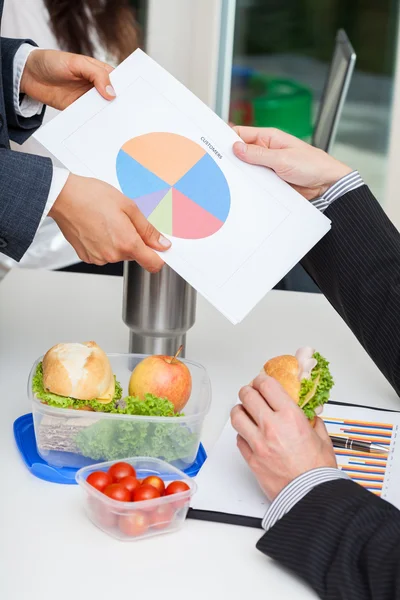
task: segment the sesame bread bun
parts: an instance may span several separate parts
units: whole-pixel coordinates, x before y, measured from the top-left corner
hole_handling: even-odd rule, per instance
[[[43,384],[46,390],[54,394],[80,400],[96,400],[101,403],[107,404],[112,401],[115,391],[115,380],[108,357],[100,347],[94,342],[87,342],[83,343],[60,343],[51,348],[45,355],[43,359]]]

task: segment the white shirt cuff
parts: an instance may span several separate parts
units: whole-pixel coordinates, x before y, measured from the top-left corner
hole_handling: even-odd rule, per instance
[[[323,213],[335,200],[365,184],[358,171],[353,171],[339,180],[328,189],[323,196],[315,199],[310,202]]]
[[[67,169],[56,167],[53,166],[53,175],[48,197],[42,217],[40,222],[39,227],[41,226],[44,220],[50,211],[54,203],[61,192],[67,180],[70,173]]]
[[[326,482],[337,479],[350,479],[348,475],[340,469],[336,468],[323,467],[311,470],[301,475],[295,479],[285,487],[271,504],[262,522],[262,527],[267,531],[275,525],[277,521],[290,511],[297,503],[315,487]]]
[[[14,81],[14,87],[13,91],[14,105],[15,112],[20,116],[25,118],[29,118],[41,113],[43,108],[43,104],[25,95],[20,103],[20,87],[22,75],[29,55],[33,51],[37,49],[36,47],[29,44],[22,44],[15,54],[13,63]]]

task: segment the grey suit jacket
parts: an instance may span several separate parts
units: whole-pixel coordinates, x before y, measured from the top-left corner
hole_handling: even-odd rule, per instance
[[[16,40],[0,38],[0,252],[16,260],[20,260],[32,241],[41,219],[49,193],[52,177],[52,161],[48,158],[10,151],[9,139],[21,144],[39,127],[42,121],[44,112],[40,115],[27,119],[16,114],[13,99],[14,78],[13,71],[13,61],[18,48],[24,43],[35,44],[29,40]],[[3,7],[4,0],[0,0],[0,26]]]

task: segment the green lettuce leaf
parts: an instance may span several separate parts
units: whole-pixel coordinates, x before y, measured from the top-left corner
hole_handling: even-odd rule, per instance
[[[168,399],[157,397],[151,394],[145,394],[145,401],[133,396],[128,396],[117,402],[116,407],[112,412],[117,412],[121,414],[125,414],[143,416],[157,416],[166,417],[183,416],[183,413],[175,413],[174,406]]]
[[[90,406],[94,411],[107,412],[113,412],[117,401],[122,397],[122,388],[118,381],[115,378],[115,393],[112,401],[108,404],[104,404],[94,400],[83,401],[51,393],[44,388],[43,381],[43,367],[41,361],[37,366],[32,383],[32,389],[35,396],[43,402],[51,406],[62,408],[66,408],[77,409],[83,406]]]
[[[100,461],[117,460],[132,456],[149,456],[159,458],[171,463],[178,461],[195,453],[198,442],[198,436],[185,424],[174,422],[174,417],[184,415],[174,413],[174,406],[169,400],[160,398],[147,394],[144,401],[129,396],[117,402],[115,408],[110,412],[144,417],[148,416],[171,417],[171,423],[159,423],[145,419],[133,421],[104,419],[95,423],[79,432],[74,440],[78,450],[84,456]]]
[[[170,423],[160,423],[143,420],[130,422],[125,420],[109,420],[103,419],[79,432],[76,436],[75,443],[81,454],[94,460],[117,460],[132,456],[147,456],[156,457],[171,463],[177,461],[195,453],[198,442],[198,435],[192,432],[186,424],[174,423],[172,418]]]
[[[315,394],[308,403],[304,406],[302,408],[307,417],[311,420],[315,417],[315,409],[319,406],[321,406],[329,401],[330,391],[335,383],[329,371],[329,362],[317,352],[312,356],[317,360],[317,364],[312,371],[310,379],[302,379],[298,405],[299,404],[301,406],[307,395],[313,388],[315,380],[319,377],[319,382]]]

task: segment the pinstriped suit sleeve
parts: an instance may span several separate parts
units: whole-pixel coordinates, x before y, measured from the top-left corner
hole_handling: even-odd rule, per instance
[[[269,530],[257,544],[257,548],[292,571],[310,584],[323,600],[400,600],[400,511],[353,482],[345,480],[335,480],[316,487]]]
[[[310,252],[302,261],[303,266],[358,339],[364,348],[400,396],[400,234],[391,222],[367,186],[363,185],[341,197],[328,207],[325,213],[332,223],[331,230]]]
[[[307,581],[324,600],[400,600],[400,511],[353,482],[336,479],[316,486],[304,496],[277,520],[272,519],[273,524],[257,545],[258,549],[279,562]],[[302,264],[398,393],[400,389],[400,235],[367,187],[363,185],[347,193],[326,207],[326,215],[332,220],[332,229],[306,256]]]

